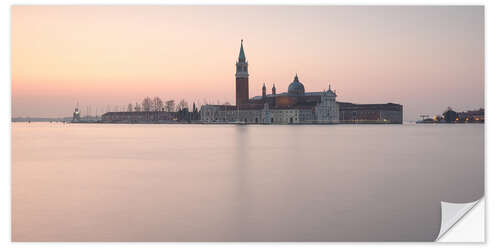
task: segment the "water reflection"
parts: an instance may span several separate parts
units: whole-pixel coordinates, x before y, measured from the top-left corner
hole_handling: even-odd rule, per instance
[[[484,190],[484,126],[477,124],[455,126],[451,125],[340,126],[285,126],[119,125],[14,123],[12,130],[12,236],[14,241],[388,241],[432,241],[439,231],[441,199],[451,202],[468,202],[482,197]]]

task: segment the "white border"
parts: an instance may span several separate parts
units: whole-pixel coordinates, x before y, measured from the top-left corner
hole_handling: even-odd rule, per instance
[[[3,120],[1,137],[2,157],[3,161],[1,179],[2,186],[1,191],[2,201],[1,212],[2,220],[1,229],[2,243],[1,248],[30,249],[34,248],[49,249],[60,248],[85,249],[89,248],[130,249],[156,248],[163,249],[170,247],[188,249],[199,248],[226,249],[258,247],[269,248],[302,248],[307,249],[329,247],[339,247],[353,249],[370,248],[399,249],[403,246],[412,249],[418,249],[430,247],[452,247],[456,249],[468,249],[472,246],[482,246],[475,244],[405,243],[279,243],[235,243],[213,244],[187,243],[183,244],[169,243],[16,243],[10,243],[10,134],[11,105],[10,89],[10,6],[14,4],[88,4],[99,4],[103,5],[124,4],[146,5],[167,4],[188,4],[213,5],[234,4],[251,5],[255,4],[268,5],[282,4],[313,5],[331,4],[342,5],[485,5],[486,52],[485,85],[486,117],[487,121],[485,125],[486,143],[486,191],[487,197],[486,201],[487,211],[500,211],[499,205],[494,193],[499,190],[498,172],[499,160],[493,157],[500,147],[498,132],[500,125],[498,121],[500,108],[499,99],[494,94],[498,94],[500,79],[498,75],[500,65],[499,61],[500,41],[499,35],[500,13],[499,1],[473,0],[397,0],[371,1],[345,0],[341,1],[295,0],[282,1],[272,0],[257,0],[253,1],[247,0],[218,1],[188,0],[183,1],[151,0],[140,1],[136,0],[91,0],[87,1],[79,0],[55,0],[39,1],[33,0],[17,1],[11,0],[9,1],[2,1],[0,15],[2,32],[0,42],[1,51],[0,55],[1,69],[1,101],[0,116]],[[490,223],[499,226],[497,213],[487,213],[486,247],[500,249],[500,241],[490,236]]]

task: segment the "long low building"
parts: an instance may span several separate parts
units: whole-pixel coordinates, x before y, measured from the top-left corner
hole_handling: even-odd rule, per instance
[[[337,102],[339,110],[338,111],[339,116],[337,121],[322,122],[315,118],[314,107],[307,108],[301,107],[294,109],[281,108],[267,109],[237,109],[237,107],[232,105],[206,105],[202,107],[201,114],[201,120],[206,123],[219,123],[238,122],[254,124],[310,124],[333,123],[339,123],[350,124],[354,123],[365,124],[402,124],[403,120],[403,109],[402,105],[392,103],[382,104],[358,104],[343,102]]]
[[[340,116],[339,118],[341,123],[383,123],[402,124],[403,120],[403,106],[399,104],[390,103],[384,104],[357,104],[345,102],[338,102],[340,111]]]
[[[122,122],[131,123],[154,122],[158,122],[175,121],[178,119],[178,112],[152,111],[136,111],[138,112],[132,111],[134,112],[107,112],[101,116],[101,122],[114,123]]]

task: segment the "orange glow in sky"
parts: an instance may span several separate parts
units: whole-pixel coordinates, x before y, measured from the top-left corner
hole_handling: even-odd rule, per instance
[[[416,119],[419,114],[435,114],[450,106],[460,110],[484,107],[484,7],[386,7],[310,6],[13,6],[11,12],[12,116],[53,117],[70,116],[77,101],[83,106],[90,105],[100,113],[116,106],[124,107],[129,103],[140,102],[144,96],[158,96],[164,99],[186,100],[199,103],[234,102],[235,63],[238,55],[240,39],[244,39],[245,52],[249,63],[250,96],[259,95],[264,82],[269,86],[276,84],[277,92],[285,92],[296,71],[307,92],[327,89],[329,83],[337,90],[338,100],[360,103],[377,103],[396,102],[404,105],[406,119]]]

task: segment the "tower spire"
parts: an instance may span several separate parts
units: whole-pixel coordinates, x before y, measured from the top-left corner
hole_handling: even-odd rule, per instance
[[[243,39],[241,39],[240,50],[238,60],[240,62],[245,62],[246,60],[246,59],[243,47]]]
[[[248,63],[246,59],[243,47],[243,39],[241,39],[240,50],[237,63],[236,64],[236,105],[238,106],[248,103],[249,96],[248,85],[248,76],[249,78],[248,69]]]

